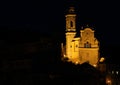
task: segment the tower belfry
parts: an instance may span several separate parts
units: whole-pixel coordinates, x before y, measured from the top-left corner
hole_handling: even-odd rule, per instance
[[[70,7],[68,12],[71,13],[75,13],[75,8],[74,7]]]
[[[76,31],[76,16],[74,7],[70,7],[68,11],[68,12],[65,17],[66,17],[66,31]]]

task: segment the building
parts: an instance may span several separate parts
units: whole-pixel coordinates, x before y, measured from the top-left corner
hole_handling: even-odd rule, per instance
[[[66,19],[66,31],[65,35],[66,39],[66,43],[64,45],[62,42],[62,59],[64,60],[68,59],[67,60],[76,64],[81,64],[87,62],[91,65],[93,66],[97,66],[99,59],[99,42],[95,36],[94,34],[95,30],[94,32],[93,28],[89,27],[90,26],[83,27],[82,26],[79,34],[76,30],[76,15],[74,7],[70,7],[67,14],[65,15]],[[81,36],[76,35],[78,34]]]
[[[106,74],[107,72],[106,77],[106,81],[107,85],[120,85],[120,72],[119,74],[120,70],[120,68],[119,70],[120,66],[116,64],[107,64],[107,69]]]

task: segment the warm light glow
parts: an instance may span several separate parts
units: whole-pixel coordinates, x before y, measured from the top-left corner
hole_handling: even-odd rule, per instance
[[[108,80],[107,83],[110,83],[112,81]]]
[[[103,56],[101,59],[100,57],[100,62],[104,62],[105,58]]]
[[[92,66],[97,67],[97,65],[95,64]]]
[[[111,85],[111,80],[107,80],[106,84],[107,83],[109,85]]]
[[[111,85],[112,83],[111,78],[112,77],[108,76],[106,78],[106,83],[107,85]]]
[[[76,60],[75,64],[79,64],[78,60],[77,62]]]

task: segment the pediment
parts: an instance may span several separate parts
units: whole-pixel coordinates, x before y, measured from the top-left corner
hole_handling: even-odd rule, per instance
[[[95,32],[90,28],[85,28],[84,31]]]

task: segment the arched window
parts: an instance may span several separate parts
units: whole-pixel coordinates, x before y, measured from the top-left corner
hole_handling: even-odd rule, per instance
[[[73,23],[74,22],[70,21],[70,26],[73,27]]]
[[[78,45],[75,46],[78,47]]]
[[[91,46],[92,45],[88,42],[87,41],[84,45],[85,48],[90,48]]]

